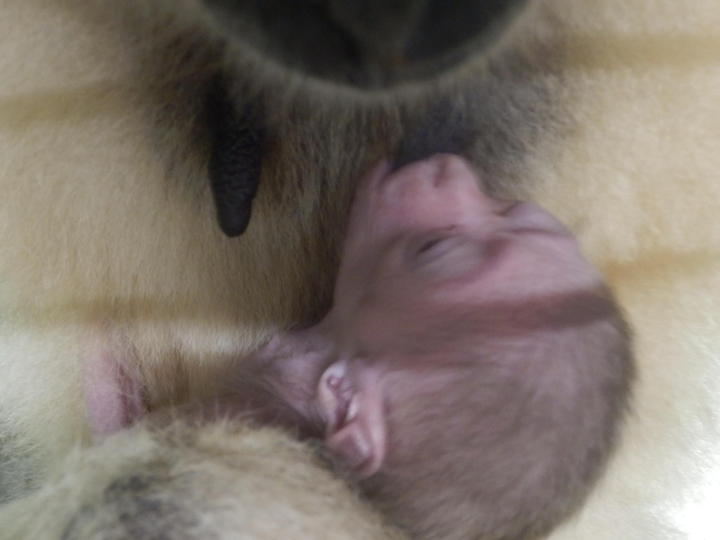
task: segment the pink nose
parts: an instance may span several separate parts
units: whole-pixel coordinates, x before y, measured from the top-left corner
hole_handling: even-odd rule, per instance
[[[433,186],[440,187],[444,184],[454,180],[471,180],[476,182],[480,180],[467,161],[459,156],[452,154],[437,154],[426,159],[411,163],[392,173],[386,176],[384,182],[390,182],[410,178],[432,183]]]
[[[437,154],[426,159],[409,164],[392,173],[387,173],[378,180],[377,188],[381,191],[401,191],[407,195],[421,191],[426,193],[431,192],[436,196],[441,196],[438,192],[456,190],[474,201],[477,205],[477,211],[482,213],[503,214],[516,202],[496,199],[486,194],[482,179],[467,160],[457,155],[451,154]]]

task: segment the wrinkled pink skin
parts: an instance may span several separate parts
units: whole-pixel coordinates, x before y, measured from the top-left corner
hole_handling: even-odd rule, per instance
[[[392,392],[381,384],[383,373],[407,356],[436,319],[442,319],[455,307],[479,306],[496,302],[526,302],[533,297],[542,298],[555,293],[592,288],[600,283],[600,276],[582,256],[572,235],[553,217],[535,204],[499,201],[483,194],[481,180],[465,160],[455,155],[437,155],[390,173],[387,162],[379,165],[363,179],[355,198],[335,292],[335,304],[322,325],[335,343],[335,362],[328,367],[318,386],[318,408],[326,424],[326,442],[365,478],[381,468],[387,449],[383,406],[384,392]],[[424,343],[425,352],[434,344]]]
[[[600,276],[581,255],[573,237],[556,219],[534,204],[498,201],[483,194],[481,180],[464,158],[443,154],[410,164],[392,173],[387,163],[378,164],[361,182],[353,206],[331,310],[320,324],[305,330],[279,334],[253,357],[242,361],[228,384],[228,393],[203,409],[202,415],[250,413],[261,421],[283,425],[303,435],[324,437],[328,447],[362,479],[381,469],[387,453],[386,397],[392,390],[383,377],[399,363],[412,362],[417,354],[443,356],[432,347],[447,347],[448,341],[423,341],[436,323],[451,317],[457,309],[479,309],[497,302],[517,303],[520,310],[525,302],[571,291],[592,289],[600,284]],[[96,414],[91,416],[107,432],[108,426]],[[473,339],[458,333],[451,342]],[[124,418],[128,415],[111,411],[112,418]],[[268,382],[259,387],[252,379]],[[539,332],[557,331],[551,328]]]
[[[599,283],[600,277],[581,255],[573,237],[556,219],[535,204],[494,200],[480,190],[481,181],[465,160],[453,155],[439,155],[410,165],[390,175],[386,164],[376,167],[361,184],[355,201],[335,292],[336,302],[329,317],[337,320],[335,327],[343,340],[359,342],[376,350],[389,341],[404,342],[423,332],[426,316],[434,317],[438,309],[458,303],[484,303],[519,300],[587,287]]]

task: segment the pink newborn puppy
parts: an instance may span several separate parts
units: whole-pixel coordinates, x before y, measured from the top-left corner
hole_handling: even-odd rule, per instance
[[[316,327],[277,336],[254,358],[238,367],[227,409],[254,413],[259,420],[293,428],[302,436],[323,438],[331,454],[347,468],[365,493],[414,537],[449,540],[530,538],[547,532],[579,505],[597,477],[612,448],[628,398],[633,369],[627,327],[597,271],[584,259],[573,236],[554,218],[535,204],[498,201],[482,193],[480,179],[465,160],[453,155],[438,155],[391,172],[386,164],[376,167],[360,184],[353,207],[331,312]]]
[[[483,194],[479,177],[465,160],[454,155],[437,155],[391,172],[387,164],[379,165],[361,181],[353,206],[331,311],[319,324],[305,330],[280,334],[255,355],[233,366],[224,396],[194,408],[205,418],[222,415],[249,415],[257,421],[285,427],[304,437],[323,439],[330,455],[358,484],[361,490],[414,538],[446,540],[531,538],[545,534],[580,504],[596,480],[613,447],[628,399],[633,370],[628,330],[598,272],[583,258],[572,235],[554,218],[535,204],[498,201]]]

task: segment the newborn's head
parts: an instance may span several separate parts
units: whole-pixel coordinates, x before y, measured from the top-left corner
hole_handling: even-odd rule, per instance
[[[629,335],[615,304],[594,268],[583,258],[571,233],[537,205],[494,200],[483,193],[480,180],[466,161],[454,155],[438,155],[393,171],[381,164],[361,181],[353,204],[331,311],[316,327],[278,335],[257,354],[233,366],[223,379],[226,391],[209,401],[187,406],[186,414],[201,421],[233,413],[290,429],[301,437],[322,437],[329,452],[378,506],[415,538],[448,540],[531,538],[552,528],[583,500],[610,454],[628,398],[632,371]],[[126,399],[94,400],[95,432],[126,425],[134,412]],[[118,392],[138,388],[140,383],[122,371],[107,369],[90,382],[106,389],[110,377]],[[180,411],[173,409],[170,414],[154,413],[155,422],[165,423]]]
[[[555,219],[536,205],[507,203],[486,197],[479,187],[479,179],[464,160],[444,154],[391,172],[381,165],[363,181],[354,203],[332,311],[322,326],[333,339],[333,360],[320,376],[315,403],[326,426],[326,446],[357,476],[363,489],[398,522],[422,538],[524,538],[547,531],[582,501],[609,455],[627,399],[632,368],[627,330],[614,302],[594,268],[582,256],[572,235]]]
[[[406,528],[413,538],[452,540],[530,538],[551,529],[584,499],[609,456],[628,397],[632,368],[627,329],[597,271],[583,258],[571,233],[536,204],[500,202],[483,194],[480,180],[466,161],[454,155],[439,155],[392,171],[382,164],[363,179],[353,205],[331,311],[318,325],[305,330],[278,335],[254,357],[243,361],[228,380],[230,396],[211,404],[210,411],[250,413],[257,421],[284,426],[303,437],[322,437],[330,454],[392,520]]]
[[[328,408],[346,415],[328,426],[328,445],[357,475],[365,492],[399,523],[421,538],[524,538],[545,532],[583,501],[613,447],[619,420],[627,398],[630,359],[624,327],[620,319],[601,304],[610,302],[599,290],[594,298],[579,298],[566,308],[580,315],[577,321],[566,319],[562,325],[518,335],[510,322],[506,327],[479,320],[476,333],[442,345],[444,338],[453,339],[443,328],[434,337],[431,331],[417,341],[435,341],[434,351],[426,353],[396,351],[372,361],[350,356],[345,365],[347,408],[338,400]],[[464,330],[472,333],[472,313]],[[352,399],[356,399],[354,419],[351,412]]]

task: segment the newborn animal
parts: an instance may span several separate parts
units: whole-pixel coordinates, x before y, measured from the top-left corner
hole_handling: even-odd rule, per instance
[[[494,200],[483,193],[481,180],[464,158],[443,154],[406,165],[394,172],[384,162],[363,179],[352,208],[332,309],[322,321],[310,328],[278,335],[253,357],[242,362],[227,377],[227,394],[203,407],[203,416],[246,414],[258,421],[286,427],[303,438],[321,438],[332,457],[349,473],[363,492],[416,539],[529,539],[545,533],[576,509],[596,480],[613,447],[628,399],[633,370],[628,329],[598,272],[583,257],[574,238],[562,224],[537,205]]]

